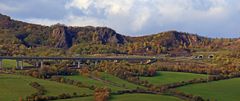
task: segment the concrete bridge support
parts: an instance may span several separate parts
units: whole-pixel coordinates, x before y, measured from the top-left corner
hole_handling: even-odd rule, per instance
[[[19,69],[19,60],[16,60],[16,69]]]
[[[23,60],[16,60],[16,69],[23,69],[24,64],[23,66]]]
[[[77,68],[81,68],[81,61],[77,61],[78,65]]]
[[[114,63],[120,62],[118,60],[114,60]]]
[[[98,67],[97,66],[100,62],[96,60],[92,62],[94,63],[93,64],[94,68]]]
[[[40,68],[43,68],[44,66],[44,61],[42,59],[40,62]]]
[[[72,65],[75,66],[76,64],[76,62],[74,60]]]
[[[38,59],[35,64],[35,67],[38,68],[39,66],[39,64]]]
[[[94,63],[95,67],[98,63],[98,61],[95,61]]]
[[[1,59],[0,60],[0,69],[3,69],[3,63]]]
[[[36,60],[35,67],[38,68],[43,68],[44,64],[44,61],[42,60]]]
[[[24,61],[22,59],[20,69],[23,70],[24,66],[23,68],[24,64]]]

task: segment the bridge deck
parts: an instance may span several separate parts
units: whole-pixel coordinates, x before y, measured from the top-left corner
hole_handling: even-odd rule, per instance
[[[112,58],[108,57],[18,57],[4,56],[0,56],[0,59],[5,59],[20,60],[156,60],[156,58],[152,57],[154,58],[145,57],[147,58],[141,58],[125,57],[110,57]]]

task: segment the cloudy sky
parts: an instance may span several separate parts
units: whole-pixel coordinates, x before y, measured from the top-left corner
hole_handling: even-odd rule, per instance
[[[152,34],[164,31],[175,30],[199,34],[199,35],[213,37],[240,37],[240,0],[0,0],[0,13],[10,16],[15,19],[38,24],[49,25],[60,23],[67,25],[74,26],[85,26],[89,25],[96,26],[104,26],[111,27],[119,33],[132,36],[138,36]]]

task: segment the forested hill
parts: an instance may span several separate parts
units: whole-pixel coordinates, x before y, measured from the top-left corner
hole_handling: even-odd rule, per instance
[[[109,28],[103,27],[93,27],[89,26],[85,27],[67,27],[63,25],[59,24],[54,25],[49,27],[50,26],[43,26],[32,24],[27,23],[19,21],[13,20],[9,17],[8,16],[0,15],[0,24],[1,32],[3,35],[5,31],[6,32],[13,35],[18,39],[24,43],[28,46],[36,46],[41,45],[39,46],[45,45],[54,47],[59,48],[68,48],[72,47],[72,45],[85,42],[89,43],[92,42],[99,42],[102,44],[112,43],[117,44],[124,44],[126,40],[125,37],[117,33],[113,30]]]
[[[59,24],[54,25],[50,26],[45,26],[18,21],[12,19],[8,16],[0,14],[0,55],[25,55],[50,56],[63,55],[86,54],[113,54],[111,53],[120,54],[135,54],[142,55],[146,54],[153,55],[164,53],[173,53],[177,52],[188,53],[193,51],[197,48],[210,49],[217,49],[221,47],[237,47],[236,45],[232,45],[238,43],[237,39],[212,39],[196,35],[183,32],[172,31],[164,32],[152,35],[147,36],[135,37],[126,36],[116,33],[113,29],[105,27],[94,27],[90,26],[82,27],[72,27]]]

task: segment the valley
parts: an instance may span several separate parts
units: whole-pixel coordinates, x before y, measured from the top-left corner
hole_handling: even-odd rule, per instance
[[[240,88],[238,86],[240,83],[239,79],[240,75],[240,38],[210,38],[201,36],[193,33],[183,32],[173,30],[144,36],[129,36],[121,34],[110,28],[106,27],[101,27],[85,26],[81,27],[58,24],[50,26],[38,25],[16,20],[6,15],[0,14],[0,59],[1,63],[0,74],[0,101],[239,101]]]

